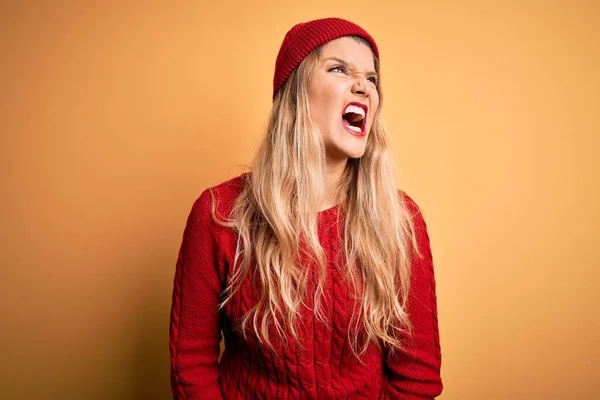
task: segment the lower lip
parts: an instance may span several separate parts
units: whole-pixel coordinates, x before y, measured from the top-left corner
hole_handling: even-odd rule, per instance
[[[345,123],[343,117],[341,123],[345,130],[346,130],[351,134],[354,136],[358,137],[362,137],[366,136],[366,133],[364,131],[358,132],[356,132],[348,128]]]

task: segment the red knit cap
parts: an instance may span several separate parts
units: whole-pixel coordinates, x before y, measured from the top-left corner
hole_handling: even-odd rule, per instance
[[[308,55],[314,50],[320,46],[332,40],[345,36],[358,36],[363,38],[369,42],[374,52],[377,59],[379,60],[379,55],[377,46],[373,38],[361,27],[349,21],[338,18],[325,18],[297,24],[289,30],[285,36],[279,51],[276,61],[274,78],[273,83],[273,97],[274,99],[281,87],[286,81],[291,73],[304,59]]]

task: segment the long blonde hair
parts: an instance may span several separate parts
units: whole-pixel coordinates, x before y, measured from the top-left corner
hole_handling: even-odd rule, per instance
[[[326,273],[326,261],[317,233],[317,211],[324,193],[325,149],[321,134],[310,118],[307,89],[321,52],[319,47],[309,55],[291,74],[274,99],[267,130],[253,161],[249,177],[236,200],[228,221],[216,221],[236,229],[238,239],[233,272],[220,307],[224,307],[231,299],[249,273],[254,259],[258,280],[260,299],[241,320],[242,333],[250,322],[260,342],[272,346],[268,328],[272,323],[284,341],[286,328],[298,340],[295,322],[304,303],[310,270],[295,263],[302,239],[306,244],[311,258],[318,266],[318,280],[314,300],[314,313],[317,318],[326,323],[321,307]],[[376,112],[364,155],[359,159],[349,159],[337,188],[346,198],[341,207],[345,211],[344,248],[346,277],[354,297],[360,303],[353,318],[355,329],[349,329],[348,333],[353,352],[359,357],[359,335],[350,332],[363,332],[362,355],[370,342],[393,351],[402,347],[401,334],[411,326],[406,310],[410,278],[410,246],[419,253],[411,216],[403,198],[395,187],[390,146],[380,113],[381,105]],[[378,61],[374,56],[375,66],[379,73]],[[363,38],[353,37],[367,45]]]

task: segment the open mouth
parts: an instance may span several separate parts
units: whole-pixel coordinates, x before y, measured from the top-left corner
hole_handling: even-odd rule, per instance
[[[365,131],[367,108],[364,104],[353,102],[347,105],[344,110],[342,114],[342,123],[346,129],[350,131],[350,133],[361,136],[365,135]]]

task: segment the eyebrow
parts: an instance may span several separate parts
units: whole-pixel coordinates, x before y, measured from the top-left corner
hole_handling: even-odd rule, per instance
[[[336,57],[329,57],[323,60],[326,61],[334,61],[338,62],[344,66],[346,67],[350,65],[354,66],[354,65],[340,58]],[[365,73],[367,74],[365,75],[372,76],[378,76],[378,73],[375,71],[369,71]]]

